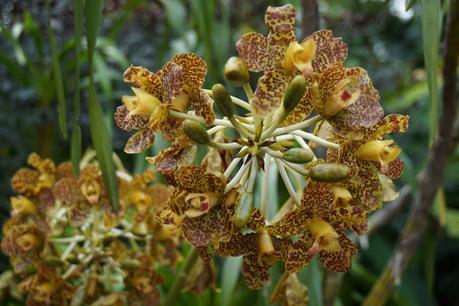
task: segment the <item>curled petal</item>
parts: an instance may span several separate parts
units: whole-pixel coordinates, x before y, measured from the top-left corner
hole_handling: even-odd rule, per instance
[[[379,174],[379,178],[381,183],[383,196],[382,199],[383,202],[389,202],[394,200],[398,198],[399,196],[399,192],[397,192],[394,184],[391,179],[386,176],[382,174]]]
[[[265,71],[270,65],[268,64],[269,58],[266,54],[268,47],[268,42],[267,38],[260,34],[255,32],[251,32],[245,34],[240,38],[236,44],[236,48],[240,56],[250,71],[259,72]]]
[[[204,118],[207,124],[212,124],[215,119],[215,114],[212,107],[212,100],[209,96],[209,95],[199,89],[193,91],[193,95],[191,96],[190,101],[192,108],[195,110],[196,114]]]
[[[338,238],[340,246],[340,250],[336,252],[332,252],[320,251],[319,256],[320,261],[324,267],[330,270],[337,272],[344,272],[348,271],[351,267],[352,263],[352,256],[356,254],[356,248],[350,239],[343,235]]]
[[[367,73],[364,69],[357,67],[354,68],[346,69],[345,73],[345,77],[351,80],[351,83],[346,88],[351,92],[355,92],[359,90],[360,94],[357,100],[337,114],[331,121],[335,127],[366,128],[370,128],[380,121],[384,115],[383,110],[379,102],[379,95],[377,90],[373,87],[372,82]]]
[[[190,192],[201,193],[210,192],[208,191],[214,192],[218,194],[222,194],[225,188],[226,184],[226,180],[223,175],[209,173],[205,168],[197,166],[185,166],[177,170],[175,176],[175,180],[179,188]]]
[[[128,116],[129,112],[124,104],[120,106],[118,106],[116,111],[114,114],[114,120],[118,127],[124,130],[129,131],[133,129],[138,129],[142,128],[146,126],[149,118],[145,116],[137,115],[132,115]]]
[[[396,114],[390,114],[385,117],[376,124],[373,129],[372,137],[378,139],[376,138],[381,138],[386,134],[397,132],[405,132],[408,128],[409,120],[409,116],[402,115]]]
[[[159,74],[150,71],[144,67],[140,66],[133,66],[131,65],[123,74],[124,81],[144,90],[156,97],[161,98],[162,88],[161,79]]]
[[[315,32],[309,37],[304,40],[312,38],[316,45],[316,55],[312,61],[312,65],[315,72],[321,73],[328,67],[335,64],[340,64],[344,63],[348,53],[348,49],[346,45],[341,38],[333,37],[332,31],[328,30],[322,30]]]
[[[281,103],[285,88],[287,87],[289,80],[289,76],[284,73],[286,72],[279,70],[275,70],[267,73],[261,77],[258,81],[257,87],[254,94],[254,97],[251,101],[254,109],[257,114],[263,117],[269,114],[278,109]]]
[[[125,152],[129,154],[135,154],[143,152],[149,148],[150,148],[154,141],[154,135],[155,133],[153,129],[149,128],[144,128],[137,132],[129,138],[125,146],[124,151]]]
[[[22,168],[16,172],[11,181],[12,188],[15,192],[27,194],[35,194],[40,175],[41,174],[37,171],[26,168]]]
[[[196,146],[191,143],[190,141],[185,138],[177,138],[175,142],[168,148],[160,151],[155,157],[147,157],[147,161],[156,165],[156,169],[163,175],[169,184],[175,185],[174,171],[181,165],[192,164],[196,153]]]

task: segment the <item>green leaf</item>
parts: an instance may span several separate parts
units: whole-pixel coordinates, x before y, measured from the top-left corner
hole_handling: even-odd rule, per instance
[[[89,109],[89,117],[91,137],[97,156],[98,161],[103,175],[105,187],[106,187],[112,207],[115,211],[118,209],[119,203],[117,188],[116,174],[112,156],[112,149],[110,133],[104,120],[104,116],[101,105],[97,100],[96,87],[94,81],[93,57],[101,20],[104,0],[91,0],[86,2],[86,25],[88,52],[89,69],[90,73],[89,82],[89,95],[88,99]]]
[[[94,82],[92,78],[90,78],[89,93],[88,101],[89,107],[89,118],[91,137],[97,156],[98,161],[103,175],[105,186],[108,192],[110,201],[114,210],[118,210],[118,197],[116,176],[115,169],[112,157],[112,150],[111,139],[109,135],[108,128],[103,118],[104,117],[101,105],[97,100],[96,90]]]
[[[238,257],[229,257],[225,259],[223,266],[221,280],[221,293],[218,298],[219,303],[218,301],[217,305],[225,306],[232,305],[231,300],[233,293],[240,275],[240,270],[242,263],[242,256]]]
[[[81,158],[82,151],[81,142],[81,129],[79,125],[80,110],[81,108],[80,103],[80,63],[81,41],[85,0],[74,0],[74,10],[75,14],[74,18],[75,54],[75,90],[73,102],[72,134],[71,138],[71,158],[73,171],[77,174],[79,173],[79,162]]]
[[[300,280],[308,287],[309,297],[309,301],[310,305],[319,306],[323,306],[322,291],[322,273],[321,269],[320,264],[316,256],[303,270],[298,273]]]
[[[96,44],[98,34],[102,17],[102,13],[104,5],[104,0],[91,0],[86,2],[86,30],[88,50],[88,56],[90,64],[91,65],[92,60]]]
[[[48,25],[48,37],[51,51],[52,63],[54,79],[54,83],[57,95],[58,104],[59,124],[61,132],[65,140],[68,136],[67,129],[66,103],[65,98],[64,87],[57,49],[54,34],[52,30],[51,23],[51,13],[50,0],[47,1]]]
[[[437,0],[421,0],[422,14],[421,13],[423,46],[425,67],[427,72],[427,77],[429,92],[429,97],[430,109],[429,116],[430,120],[429,125],[430,140],[431,142],[437,130],[438,107],[438,91],[437,72],[439,57],[439,46],[441,22],[441,1]]]

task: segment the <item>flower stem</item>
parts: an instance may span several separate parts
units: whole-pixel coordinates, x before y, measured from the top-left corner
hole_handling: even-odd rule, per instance
[[[340,146],[337,144],[333,143],[314,135],[310,133],[309,133],[299,130],[295,131],[293,131],[292,134],[296,135],[309,140],[326,147],[332,149],[339,149]]]
[[[284,165],[279,159],[275,158],[274,158],[278,168],[280,174],[283,180],[288,192],[290,196],[295,202],[296,204],[300,204],[301,201],[300,200],[295,190],[290,181]]]
[[[183,288],[187,277],[197,261],[199,257],[198,253],[196,252],[194,248],[191,248],[186,258],[184,263],[177,276],[164,301],[164,306],[171,306],[175,305],[176,300],[178,296]]]
[[[316,123],[322,119],[321,115],[317,115],[309,119],[289,126],[276,129],[273,132],[270,136],[274,137],[275,136],[284,134],[289,133],[296,130],[300,130],[315,124]]]

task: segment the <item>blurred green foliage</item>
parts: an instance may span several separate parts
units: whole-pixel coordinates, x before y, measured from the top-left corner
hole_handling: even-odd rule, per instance
[[[3,0],[0,9],[0,210],[1,221],[8,217],[9,197],[12,193],[8,182],[16,170],[25,164],[26,156],[34,151],[60,162],[70,159],[70,141],[63,140],[59,130],[57,103],[60,92],[56,86],[56,71],[52,65],[52,50],[46,28],[49,20],[55,39],[55,54],[60,66],[67,110],[67,118],[72,118],[72,103],[79,82],[82,104],[80,121],[83,149],[91,145],[87,104],[90,82],[86,39],[80,40],[81,48],[78,61],[81,79],[75,80],[76,65],[73,0],[53,1],[51,8],[51,21],[46,18],[44,1],[15,1]],[[171,55],[186,51],[195,52],[205,59],[209,67],[207,85],[222,81],[222,67],[228,57],[235,54],[234,44],[240,35],[250,30],[266,32],[263,22],[264,11],[268,5],[280,5],[289,1],[301,10],[301,1],[185,0],[107,0],[104,7],[101,28],[93,56],[94,83],[97,89],[97,98],[103,107],[106,121],[112,134],[112,146],[129,168],[138,172],[145,166],[142,156],[132,157],[121,152],[128,135],[111,126],[112,113],[128,87],[122,83],[122,73],[131,63],[157,70]],[[412,7],[406,12],[404,0],[329,0],[320,2],[321,26],[331,29],[350,46],[348,66],[361,66],[367,69],[381,95],[382,104],[386,112],[396,112],[411,115],[410,130],[397,138],[403,150],[406,169],[400,184],[416,185],[416,175],[425,163],[428,147],[430,110],[427,75],[439,75],[440,67],[433,66],[428,74],[424,68],[421,1],[405,1]],[[459,149],[450,161],[443,187],[443,197],[439,196],[430,223],[430,229],[390,303],[392,305],[459,305],[459,292],[457,288],[459,267]],[[337,305],[358,305],[366,295],[388,258],[406,218],[406,209],[383,229],[370,237],[369,248],[360,251],[351,271],[345,274]],[[222,305],[222,299],[229,305],[267,305],[274,282],[281,274],[281,267],[274,268],[272,285],[260,291],[249,291],[235,272],[240,262],[236,260],[217,260],[220,291],[208,291],[199,297],[186,294],[180,297],[179,305]],[[309,285],[311,306],[321,305],[322,270],[313,262],[299,277]],[[2,257],[0,267],[2,271],[8,268],[7,258]],[[166,286],[172,282],[173,275],[169,273],[165,280]],[[67,120],[68,129],[72,128],[72,120]],[[160,140],[155,145],[154,151],[161,145]],[[438,78],[438,87],[441,88],[442,80]],[[287,195],[278,195],[281,200]],[[233,94],[241,95],[236,89]]]

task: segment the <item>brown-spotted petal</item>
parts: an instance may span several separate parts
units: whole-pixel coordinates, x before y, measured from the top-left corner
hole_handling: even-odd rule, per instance
[[[331,189],[329,184],[320,182],[310,181],[307,187],[305,188],[303,197],[301,202],[301,206],[307,211],[311,218],[320,217],[327,214],[334,199],[334,195]]]
[[[314,255],[309,250],[313,243],[313,241],[309,233],[304,233],[306,234],[297,241],[290,246],[287,259],[285,262],[285,269],[290,273],[298,272],[311,261]]]
[[[306,119],[311,113],[314,107],[312,103],[312,78],[306,78],[306,89],[305,93],[296,107],[292,110],[284,121],[283,120],[282,126],[286,126],[295,124],[300,122]]]
[[[352,104],[345,108],[332,118],[331,122],[336,127],[348,127],[356,129],[361,128],[371,128],[383,118],[384,114],[379,102],[380,97],[377,90],[373,87],[372,82],[367,73],[364,69],[357,67],[345,69],[345,77],[351,82],[346,87],[347,92],[360,92],[358,99]]]
[[[155,133],[153,129],[149,128],[145,128],[138,131],[128,139],[124,149],[124,152],[130,154],[135,154],[143,152],[149,148],[150,148],[154,141],[154,137]]]
[[[195,54],[191,53],[183,53],[185,54],[180,54],[173,57],[170,62],[172,62],[178,65],[183,69],[184,77],[188,86],[193,87],[198,89],[201,88],[204,83],[206,72],[207,74],[207,65],[205,61],[201,58]]]
[[[262,288],[270,278],[269,270],[271,266],[265,262],[260,262],[258,259],[258,254],[255,252],[250,252],[243,257],[243,263],[241,269],[243,275],[246,283],[249,288],[256,289]]]
[[[159,74],[151,72],[147,68],[140,66],[133,66],[131,65],[123,74],[124,81],[144,90],[158,98],[161,98],[162,88],[162,83]]]
[[[375,125],[373,129],[372,138],[376,139],[381,138],[386,134],[397,132],[405,132],[408,128],[409,120],[409,116],[397,114],[390,114],[385,117]]]
[[[175,186],[175,181],[174,174],[176,170],[181,165],[192,164],[196,153],[196,146],[190,141],[186,138],[178,137],[174,142],[169,148],[162,150],[154,157],[147,157],[147,161],[151,163],[156,165],[156,169],[163,175],[168,183]]]
[[[184,166],[177,170],[175,174],[175,180],[179,188],[186,191],[198,193],[210,192],[214,192],[218,194],[222,194],[225,188],[226,184],[226,180],[222,174],[215,173],[215,174],[207,172],[207,170],[203,167],[191,165],[189,166]]]
[[[114,120],[118,127],[124,130],[129,131],[133,129],[139,129],[144,127],[147,125],[149,118],[145,116],[137,115],[132,115],[128,116],[129,111],[127,109],[125,105],[122,105],[117,107],[117,109],[114,114]]]
[[[245,34],[240,38],[236,44],[236,48],[241,58],[247,66],[250,71],[257,72],[261,72],[267,70],[268,65],[269,60],[269,56],[267,56],[268,44],[267,38],[260,34],[255,32],[250,32]]]
[[[273,7],[269,6],[265,14],[265,23],[268,27],[271,32],[287,32],[294,31],[295,20],[296,14],[295,8],[290,4],[286,4],[286,5],[278,7]]]
[[[316,51],[315,56],[312,61],[312,66],[315,72],[320,73],[324,71],[328,67],[335,64],[340,64],[344,63],[348,53],[348,49],[346,45],[341,38],[334,37],[332,31],[328,30],[321,30],[313,33],[307,39],[312,38],[316,45]]]
[[[352,241],[348,238],[342,234],[341,234],[338,239],[340,246],[340,250],[336,252],[327,252],[323,250],[319,252],[319,257],[320,261],[324,267],[330,270],[337,272],[345,272],[351,269],[352,262],[352,258],[356,253],[356,248]]]
[[[185,82],[184,69],[179,65],[171,61],[170,60],[161,70],[162,94],[163,99],[162,100],[163,104],[169,105],[173,104],[175,98],[177,98],[182,92]],[[183,111],[184,109],[179,110]]]
[[[215,119],[215,114],[213,110],[212,105],[213,102],[209,95],[200,89],[196,90],[194,90],[193,94],[190,98],[190,100],[191,106],[197,115],[203,117],[208,125],[212,124]]]
[[[275,70],[277,71],[272,71],[265,74],[258,80],[257,88],[256,88],[253,99],[251,101],[254,110],[258,115],[263,117],[273,112],[278,109],[281,104],[282,99],[285,89],[287,86],[290,78],[284,71],[280,70]]]
[[[12,188],[15,192],[27,194],[35,194],[36,187],[38,183],[40,175],[38,171],[27,168],[22,168],[16,172],[11,181]]]

